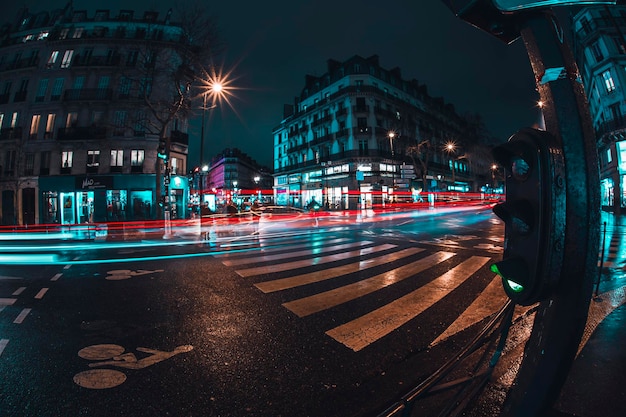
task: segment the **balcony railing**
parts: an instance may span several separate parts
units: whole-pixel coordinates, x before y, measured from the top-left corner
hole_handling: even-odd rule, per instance
[[[607,120],[599,125],[596,129],[596,137],[598,140],[602,138],[602,136],[608,133],[619,130],[626,129],[626,117],[622,117],[621,119],[613,119]]]
[[[95,89],[69,89],[64,92],[64,101],[88,101],[111,100],[112,98],[113,89],[105,88],[97,88]]]
[[[331,162],[349,159],[374,158],[395,160],[396,161],[404,161],[404,156],[398,155],[399,154],[392,155],[390,151],[375,149],[364,149],[362,150],[355,150],[336,153],[322,158],[324,162]],[[321,161],[319,162],[313,160],[302,163],[292,164],[285,167],[277,169],[275,173],[282,173],[301,170],[313,167],[321,167]]]
[[[176,130],[175,130],[171,132],[171,141],[174,142],[185,145],[189,145],[189,135],[186,133]]]
[[[107,131],[106,127],[96,126],[91,126],[89,127],[79,127],[59,128],[58,130],[57,139],[61,141],[87,140],[92,139],[105,139],[107,135]]]
[[[22,128],[20,127],[16,127],[14,128],[6,128],[0,129],[0,140],[4,140],[19,139],[22,137]]]

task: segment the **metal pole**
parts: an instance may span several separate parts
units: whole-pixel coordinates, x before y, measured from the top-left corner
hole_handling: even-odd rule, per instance
[[[599,288],[603,266],[605,253],[606,233],[607,224],[606,220],[603,224],[602,248],[600,259],[600,266],[598,272],[598,278],[596,284],[595,293],[595,297],[598,297]]]
[[[202,209],[204,202],[203,198],[204,186],[204,173],[203,169],[204,163],[204,149],[205,133],[205,129],[206,109],[207,111],[206,102],[206,92],[204,92],[203,97],[203,108],[201,128],[200,147],[200,183],[199,187],[200,193],[200,216],[202,216]]]

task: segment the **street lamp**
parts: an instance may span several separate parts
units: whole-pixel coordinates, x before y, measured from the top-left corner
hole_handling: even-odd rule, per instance
[[[444,148],[449,155],[454,155],[456,148],[456,143],[451,141],[450,141],[445,144]],[[450,163],[452,174],[452,181],[454,187],[455,181],[455,174],[454,161],[453,157],[448,156],[450,157]]]

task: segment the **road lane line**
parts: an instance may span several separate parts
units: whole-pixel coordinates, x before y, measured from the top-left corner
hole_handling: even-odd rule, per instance
[[[37,299],[42,299],[46,293],[49,289],[50,288],[42,288],[35,296],[34,298]]]
[[[455,321],[429,345],[431,347],[437,344],[459,332],[479,322],[485,318],[499,311],[503,304],[507,301],[508,297],[504,291],[502,284],[502,280],[500,276],[496,275],[487,286],[465,311],[459,315]]]
[[[274,292],[322,281],[335,278],[352,273],[383,265],[426,250],[421,248],[407,248],[388,255],[379,256],[379,257],[323,270],[286,278],[258,283],[254,285],[263,292],[266,293]]]
[[[56,281],[64,274],[60,273],[58,273],[54,275],[51,279],[51,281]]]
[[[21,294],[27,287],[21,287],[19,288],[12,293],[13,296],[17,296]]]
[[[284,252],[284,248],[280,254],[253,257],[241,260],[241,264],[248,264],[280,260],[310,255],[315,255],[347,249],[366,245],[373,242],[368,241],[364,241],[362,242],[354,242],[333,246],[317,248],[311,248],[306,250],[294,252]],[[223,264],[227,266],[238,266],[238,262],[232,263],[228,261],[224,261]],[[249,269],[261,269],[253,267]],[[269,271],[275,271],[273,268]]]
[[[395,245],[389,244],[379,245],[379,246],[364,248],[348,252],[342,252],[332,255],[314,257],[298,261],[295,261],[259,267],[253,267],[246,269],[236,271],[241,277],[246,277],[263,274],[286,271],[315,265],[319,265],[336,261],[348,259],[388,249],[395,247]]]
[[[1,356],[9,341],[8,339],[0,339],[0,356]]]
[[[13,323],[17,324],[21,324],[28,315],[32,310],[31,308],[24,308],[16,318]]]
[[[347,323],[325,332],[339,342],[352,349],[356,352],[362,349],[393,331],[419,315],[453,291],[488,262],[491,258],[474,256],[466,260],[434,280],[414,291],[386,305]]]
[[[387,272],[335,289],[304,298],[282,304],[301,318],[309,315],[338,305],[347,302],[376,291],[403,280],[434,266],[452,257],[456,253],[440,251],[419,260]]]
[[[13,298],[0,298],[0,306],[9,306],[14,304],[17,299]]]

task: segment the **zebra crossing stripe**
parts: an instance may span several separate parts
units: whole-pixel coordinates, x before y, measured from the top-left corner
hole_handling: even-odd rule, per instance
[[[473,256],[434,280],[414,291],[382,307],[343,325],[337,327],[325,333],[339,342],[352,349],[356,352],[364,348],[373,342],[378,340],[417,316],[436,303],[455,289],[491,259],[487,257]]]
[[[282,304],[282,305],[300,317],[304,317],[317,312],[327,309],[363,296],[401,281],[427,269],[454,256],[456,253],[440,251],[419,260],[390,271],[332,290]]]
[[[498,311],[508,298],[502,287],[502,279],[496,275],[488,285],[467,309],[442,333],[428,346],[431,347],[443,341],[457,333],[479,322],[485,318]]]
[[[280,246],[269,246],[267,247],[263,246],[252,248],[250,248],[250,251],[259,251],[257,253],[268,254],[272,253],[283,252],[286,247],[290,249],[299,249],[307,247],[313,247],[344,242],[348,240],[348,238],[336,238],[338,239],[326,240],[314,240],[310,242],[296,244],[296,241],[292,240],[280,243]],[[243,255],[240,251],[236,253],[221,253],[213,255],[216,259],[235,259],[243,257],[249,257],[251,252],[245,252]],[[301,238],[298,242],[302,242]]]
[[[313,247],[309,244],[287,247],[290,249],[298,249],[304,247],[309,247],[305,250],[285,253],[285,248],[276,248],[262,252],[265,254],[254,258],[244,257],[238,259],[226,260],[222,261],[223,264],[227,266],[238,266],[258,262],[270,261],[283,259],[287,257],[295,257],[299,256],[310,255],[313,250],[316,253],[320,253],[337,250],[337,246],[329,246],[326,248],[318,249],[317,246],[321,246],[322,243],[334,245],[348,239],[336,239],[329,241],[321,241],[313,245]]]
[[[348,274],[364,270],[389,263],[412,255],[426,250],[421,248],[408,248],[393,253],[349,264],[286,278],[258,283],[254,285],[264,293],[274,292],[292,288],[339,277]]]
[[[396,247],[396,245],[390,244],[379,245],[379,246],[364,248],[357,250],[346,252],[342,252],[331,255],[309,258],[302,260],[282,263],[265,266],[255,267],[234,271],[242,277],[247,277],[257,275],[297,269],[309,266],[318,265],[341,260],[349,259],[371,253]],[[359,246],[370,242],[362,242],[357,244],[343,245],[336,246],[332,248],[326,248],[329,250],[339,250],[341,246]],[[318,253],[326,252],[327,250],[315,251]],[[287,255],[290,258],[294,255]],[[309,250],[307,254],[312,254]]]

